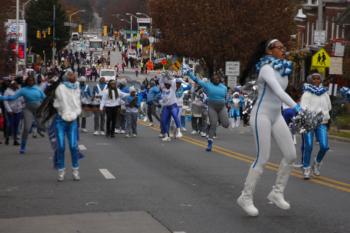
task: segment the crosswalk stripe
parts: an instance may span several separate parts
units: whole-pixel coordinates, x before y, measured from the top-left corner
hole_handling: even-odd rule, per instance
[[[106,179],[116,179],[116,178],[113,174],[108,171],[108,169],[99,169],[99,170],[101,173],[105,178]]]
[[[79,150],[84,151],[82,150],[87,150],[86,146],[84,145],[79,145]]]

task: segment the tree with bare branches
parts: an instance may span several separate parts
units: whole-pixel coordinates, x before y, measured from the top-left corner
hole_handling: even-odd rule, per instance
[[[159,0],[149,0],[149,8],[153,21],[154,26],[160,30],[161,34],[161,38],[156,47],[162,52],[204,60],[210,72],[224,67],[225,61],[232,60],[237,60],[241,62],[241,68],[246,68],[249,59],[252,55],[254,50],[261,41],[276,37],[283,41],[289,40],[291,34],[293,34],[294,26],[293,18],[295,13],[295,5],[294,1],[286,0],[274,1],[276,0],[266,0],[264,1],[254,0],[169,0],[165,1]]]

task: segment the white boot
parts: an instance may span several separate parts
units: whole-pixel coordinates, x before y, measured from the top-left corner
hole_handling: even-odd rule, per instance
[[[291,173],[292,171],[292,164],[290,165],[282,159],[277,175],[276,182],[272,189],[272,190],[267,197],[270,202],[280,208],[284,210],[286,210],[290,209],[290,205],[284,198],[284,191]]]
[[[235,122],[233,118],[231,118],[229,119],[231,127],[231,128],[235,128]]]
[[[316,158],[312,167],[313,173],[315,176],[320,176],[320,170],[322,163],[318,163],[316,160]]]
[[[182,132],[181,134],[181,129],[179,128],[177,128],[176,138],[180,138],[183,137]]]
[[[80,179],[79,168],[73,168],[72,171],[73,180],[75,181],[79,181]]]
[[[241,194],[237,200],[237,204],[250,216],[256,216],[260,215],[258,210],[254,205],[253,200],[253,196],[255,189],[256,184],[258,181],[262,173],[252,168],[250,168],[244,186],[244,188]]]
[[[65,173],[65,169],[64,168],[62,169],[58,169],[58,172],[57,181],[62,182],[64,179]]]
[[[237,124],[235,125],[238,129],[240,125],[240,118],[237,118],[235,123]]]

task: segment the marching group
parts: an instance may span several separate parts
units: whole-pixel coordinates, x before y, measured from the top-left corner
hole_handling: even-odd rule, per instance
[[[206,151],[212,150],[218,126],[235,128],[240,126],[241,113],[246,101],[240,89],[229,90],[221,81],[220,75],[216,73],[209,79],[197,77],[190,67],[184,63],[180,74],[166,72],[143,81],[138,89],[127,84],[126,80],[111,80],[107,82],[104,77],[99,77],[97,84],[92,84],[83,76],[78,77],[76,73],[69,69],[62,73],[61,78],[57,73],[49,74],[38,83],[38,79],[30,72],[23,82],[19,79],[3,79],[1,84],[2,88],[0,99],[7,123],[5,141],[7,145],[12,134],[14,145],[20,145],[20,153],[25,153],[29,132],[36,128],[41,135],[45,128],[36,117],[38,112],[50,112],[50,107],[42,110],[44,104],[50,102],[56,113],[52,120],[58,145],[55,151],[55,166],[58,170],[58,180],[63,182],[65,173],[64,154],[64,138],[66,134],[72,156],[73,179],[80,180],[79,171],[78,129],[87,134],[87,118],[93,116],[94,130],[93,134],[114,138],[116,134],[125,133],[125,137],[137,137],[137,120],[149,121],[149,127],[154,125],[154,117],[160,122],[160,136],[164,142],[171,141],[171,137],[181,138],[186,130],[186,122],[190,113],[192,126],[192,133],[207,137],[208,143]],[[260,52],[252,64],[256,64],[257,82],[259,93],[251,113],[250,119],[257,150],[257,156],[250,168],[241,195],[236,201],[249,216],[256,216],[260,213],[253,203],[253,196],[256,185],[270,156],[271,138],[275,139],[283,155],[275,184],[267,198],[282,209],[289,209],[290,205],[284,198],[284,191],[296,160],[296,150],[289,127],[286,122],[287,116],[283,117],[281,109],[283,102],[294,115],[307,109],[323,113],[323,122],[314,130],[303,134],[302,151],[302,165],[305,179],[309,179],[312,171],[315,176],[320,175],[320,166],[328,149],[327,128],[331,106],[327,91],[322,85],[322,75],[315,73],[310,75],[299,104],[292,99],[285,91],[288,84],[288,77],[292,71],[291,63],[285,60],[285,48],[279,40],[273,39],[260,45]],[[320,148],[311,169],[311,156],[315,134]],[[22,137],[19,144],[17,138],[21,119],[23,119]]]

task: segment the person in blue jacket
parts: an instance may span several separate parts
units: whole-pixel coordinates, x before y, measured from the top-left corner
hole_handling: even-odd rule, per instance
[[[222,83],[219,74],[214,74],[209,82],[205,82],[196,77],[189,67],[186,65],[184,65],[185,73],[187,75],[195,82],[201,86],[204,90],[208,97],[207,101],[208,103],[208,110],[210,126],[209,130],[208,145],[206,149],[208,152],[212,150],[213,140],[218,122],[225,128],[229,128],[229,121],[226,106],[227,87]]]
[[[154,80],[153,79],[150,83],[150,87],[147,93],[147,112],[148,118],[150,123],[149,126],[153,126],[153,120],[152,116],[154,116],[159,122],[161,121],[160,118],[157,113],[156,110],[161,94],[161,92],[159,88]]]
[[[22,133],[20,149],[20,154],[24,154],[26,150],[27,141],[30,128],[32,124],[35,119],[35,115],[42,102],[46,96],[42,90],[35,84],[35,76],[29,76],[25,81],[24,85],[15,95],[9,96],[0,96],[0,100],[14,100],[20,97],[23,97],[25,102],[25,107],[23,113],[24,123],[24,127]],[[40,131],[43,129],[39,129]]]

